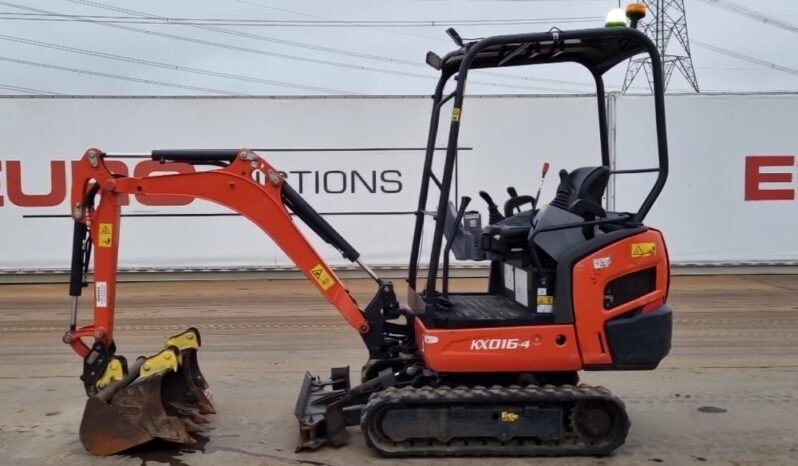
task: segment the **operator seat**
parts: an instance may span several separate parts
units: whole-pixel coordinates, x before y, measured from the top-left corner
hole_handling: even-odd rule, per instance
[[[596,167],[580,167],[569,173],[565,170],[559,171],[560,181],[555,198],[538,216],[531,210],[522,212],[495,224],[483,227],[480,244],[482,249],[493,254],[505,255],[511,252],[528,252],[530,231],[534,222],[538,224],[536,218],[553,207],[571,215],[554,215],[554,211],[545,215],[544,226],[576,222],[606,217],[606,213],[602,207],[602,197],[608,182],[610,171],[605,165]],[[585,227],[581,241],[592,238],[594,228]],[[541,237],[549,235],[542,232]],[[568,229],[557,233],[569,232]],[[575,236],[574,241],[579,240]]]
[[[497,223],[483,227],[480,239],[480,247],[485,251],[495,254],[507,254],[514,251],[519,251],[526,250],[528,243],[527,237],[532,226],[533,214],[533,210],[528,210],[504,219]]]
[[[609,168],[604,166],[596,167],[581,167],[576,169],[569,174],[565,169],[559,172],[560,181],[555,198],[550,204],[582,216],[589,210],[595,215],[606,216],[606,212],[601,207],[603,194],[607,186],[610,174]]]
[[[610,174],[609,168],[605,166],[596,167],[581,167],[569,173],[565,170],[560,171],[560,183],[554,200],[536,216],[535,229],[595,220],[607,217],[607,213],[602,206],[602,196],[606,189]],[[594,237],[598,228],[594,226],[585,226],[581,228],[573,228],[540,233],[535,238],[535,245],[541,248],[555,261],[566,251],[579,244]],[[532,233],[530,230],[529,238],[531,242]]]

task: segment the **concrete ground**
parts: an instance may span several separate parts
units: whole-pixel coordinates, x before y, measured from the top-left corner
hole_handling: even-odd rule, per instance
[[[363,464],[390,465],[401,461],[381,459],[365,447],[358,429],[353,428],[349,446],[298,454],[293,453],[298,428],[292,411],[304,370],[326,375],[330,367],[349,364],[356,372],[366,357],[358,336],[306,281],[262,281],[127,283],[120,286],[116,329],[119,352],[131,358],[156,351],[165,337],[193,324],[202,330],[201,366],[214,391],[218,409],[204,444],[188,450],[161,445],[106,458],[91,457],[79,444],[77,432],[85,399],[79,376],[82,361],[60,340],[67,323],[69,297],[65,285],[0,285],[0,465],[220,465],[293,464],[336,465]],[[654,372],[604,372],[583,374],[583,382],[606,386],[625,401],[633,424],[627,442],[612,457],[555,459],[405,459],[400,464],[517,465],[533,463],[549,465],[704,464],[755,465],[798,464],[798,276],[732,276],[724,277],[675,277],[669,302],[675,310],[674,347],[669,357]],[[362,303],[373,293],[371,282],[356,279],[347,284]],[[454,289],[481,287],[480,279],[459,280]],[[82,314],[87,317],[90,299],[83,299]]]

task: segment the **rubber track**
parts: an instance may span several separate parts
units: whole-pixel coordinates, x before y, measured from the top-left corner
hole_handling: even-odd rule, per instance
[[[605,387],[583,385],[576,386],[569,385],[557,386],[495,386],[488,388],[483,386],[465,387],[408,387],[398,388],[392,387],[373,394],[361,414],[361,428],[367,444],[384,456],[394,457],[417,456],[549,456],[608,455],[624,443],[630,425],[623,402],[614,396]],[[535,439],[524,440],[514,439],[507,442],[486,438],[454,439],[445,443],[433,438],[408,440],[396,442],[387,438],[376,423],[382,418],[381,414],[394,406],[406,408],[412,405],[438,407],[456,405],[477,405],[482,404],[516,404],[520,406],[540,404],[563,404],[564,417],[563,436],[559,441],[540,442]],[[606,438],[598,440],[585,437],[574,428],[571,409],[580,402],[605,403],[616,411],[613,421],[614,428]]]

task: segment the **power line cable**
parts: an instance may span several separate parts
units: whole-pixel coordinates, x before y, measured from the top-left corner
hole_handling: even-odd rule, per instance
[[[510,74],[484,71],[482,74],[489,76],[496,77],[529,81],[585,87],[595,88],[595,83],[589,83],[556,79],[552,79],[538,78],[526,76],[519,76]],[[235,0],[236,2],[271,10],[284,12],[300,16],[318,19],[328,21],[339,21],[330,17],[314,15],[287,9],[275,7],[248,0]],[[410,34],[401,33],[402,34],[427,39],[431,39],[448,43],[450,40]],[[384,28],[370,27],[371,29],[393,33],[400,33],[399,31],[392,31]],[[584,17],[585,22],[597,20],[600,21],[604,18]],[[418,66],[426,66],[417,62],[407,62],[407,64]],[[546,18],[545,21],[558,21],[562,18]],[[606,87],[613,87],[620,88],[620,86],[613,86],[609,85]],[[564,19],[575,19],[573,17]]]
[[[596,83],[589,83],[556,79],[551,79],[522,76],[496,72],[482,71],[483,75],[510,79],[557,84],[594,88]],[[332,21],[339,21],[329,17],[309,14],[293,10],[275,7],[248,0],[235,0],[236,2],[271,10],[284,12],[304,17],[314,18],[319,20]],[[386,29],[379,27],[369,27],[369,29],[404,35],[450,43],[450,40],[407,33]],[[405,64],[416,66],[426,66],[417,62],[404,61]],[[603,18],[584,17],[585,21],[603,20]],[[620,88],[620,86],[607,85],[608,88]],[[547,18],[547,20],[553,20],[557,21],[561,18]]]
[[[133,32],[206,46],[273,57],[346,68],[356,70],[377,72],[423,78],[430,78],[430,76],[393,70],[365,66],[332,61],[285,54],[235,45],[201,39],[185,36],[148,30],[124,25],[104,23],[89,19],[82,19],[76,18],[77,21]],[[7,2],[0,1],[0,4],[17,8],[28,10],[46,11]],[[48,12],[57,15],[60,13]]]
[[[290,41],[217,28],[209,29],[219,32],[257,39],[266,40],[292,46],[307,48],[330,53],[338,53],[361,58],[397,63],[421,67],[425,67],[425,64],[414,61],[393,58],[312,45]],[[593,87],[593,84],[571,81],[538,78],[523,76],[518,76],[507,74],[486,72],[484,75],[535,82],[542,82],[584,87]],[[143,15],[149,18],[164,19],[169,20],[173,18],[153,16],[145,12],[140,12],[98,3],[73,0],[66,0],[73,2],[113,11]],[[41,12],[36,14],[45,14],[55,17],[61,17],[73,21],[85,21],[99,23],[104,22],[93,18],[102,18],[106,16],[70,15],[49,12],[41,13],[46,10],[27,8],[25,9]],[[571,89],[540,87],[525,87],[483,82],[472,80],[472,83],[500,87],[511,87],[523,89],[550,91],[572,91]],[[266,8],[272,8],[265,5],[249,2],[243,2]],[[18,6],[7,2],[0,2],[13,7]],[[296,60],[302,57],[291,57]],[[297,12],[291,12],[295,14],[302,14]],[[368,69],[369,72],[375,69]],[[339,21],[329,19],[329,21]]]
[[[415,61],[369,54],[303,43],[211,26],[197,25],[189,25],[193,27],[250,39],[259,40],[329,53],[340,54],[354,57],[415,66],[425,67],[426,64]],[[164,18],[147,12],[132,10],[87,0],[64,0],[68,2],[85,5],[116,12],[143,16],[149,18]],[[518,86],[474,80],[469,80],[472,84],[523,89],[553,91],[573,91],[569,89],[558,89],[522,86]],[[326,60],[310,59],[303,57],[270,53],[274,56],[305,61],[311,60],[316,63],[348,67],[357,66],[338,62],[330,62]],[[430,79],[429,75],[398,71],[372,67],[359,67],[368,71],[387,72],[394,74],[400,73],[405,76],[420,77]],[[506,75],[503,77],[512,77],[512,75]]]
[[[691,39],[692,43],[702,48],[709,50],[741,60],[749,62],[775,70],[795,75],[798,75],[798,69],[781,65],[748,55],[723,48],[697,40]]]
[[[0,84],[0,89],[4,89],[22,93],[25,93],[41,95],[62,95],[59,93],[25,87],[17,86],[6,84]]]
[[[186,24],[190,27],[251,39],[263,41],[329,53],[344,55],[354,57],[393,63],[408,64],[414,66],[425,66],[419,61],[394,58],[345,50],[293,41],[255,34],[211,26]],[[162,19],[163,17],[142,11],[132,10],[87,0],[64,0],[69,2],[117,12],[142,16],[149,19]],[[184,24],[179,21],[178,24]]]
[[[779,18],[768,15],[756,10],[725,0],[699,0],[715,7],[724,9],[733,13],[759,21],[769,25],[783,29],[794,33],[798,33],[798,25],[783,20]]]
[[[88,70],[51,64],[0,56],[0,61],[20,64],[37,67],[71,72],[75,73],[128,81],[152,85],[209,93],[236,96],[251,96],[247,94],[216,89],[186,85],[168,82],[138,78]]]
[[[209,70],[182,66],[142,59],[78,48],[47,42],[40,41],[14,36],[0,34],[0,40],[4,40],[22,44],[46,48],[125,62],[166,69],[210,76],[283,87],[345,95],[358,93],[353,92],[321,87],[301,85],[265,79],[249,76],[225,73]]]
[[[332,20],[332,18],[294,11],[267,5],[252,1],[244,0],[235,0],[236,2],[250,5],[266,9],[285,12],[300,16],[326,20]],[[432,40],[444,42],[449,42],[451,41],[438,37],[434,37],[406,32],[407,31],[397,31],[380,27],[371,26],[369,29],[391,33],[397,35],[402,35],[410,37],[422,38],[426,40]]]
[[[273,27],[332,27],[369,28],[374,26],[393,27],[430,27],[463,26],[518,25],[545,24],[553,22],[568,23],[594,21],[602,19],[598,17],[569,17],[502,19],[458,20],[320,20],[310,21],[258,19],[214,18],[171,17],[151,17],[108,15],[74,15],[70,14],[56,15],[41,13],[24,13],[0,12],[0,20],[39,21],[72,21],[79,18],[93,19],[100,22],[130,24],[189,25],[211,25]]]
[[[79,21],[144,34],[213,47],[242,52],[319,64],[361,71],[367,71],[425,79],[438,79],[432,75],[416,73],[334,61],[297,56],[223,43],[179,35],[160,32],[117,24],[105,24],[89,19]],[[510,88],[539,91],[543,90],[559,92],[574,92],[574,90],[561,88],[557,89],[516,85],[470,80],[472,84],[502,88]],[[31,11],[47,13],[58,15],[59,13],[25,6],[8,2],[0,1],[0,5]]]

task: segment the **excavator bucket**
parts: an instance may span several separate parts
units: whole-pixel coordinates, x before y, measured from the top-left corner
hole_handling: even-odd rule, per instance
[[[131,366],[122,380],[115,380],[88,399],[79,431],[80,439],[85,448],[95,455],[108,455],[117,453],[145,443],[156,438],[175,443],[186,444],[196,443],[196,434],[201,431],[201,425],[208,422],[206,415],[215,413],[207,383],[199,370],[197,359],[197,349],[199,345],[199,332],[193,328],[181,334],[170,338],[165,349],[150,358],[141,357]]]
[[[177,347],[180,351],[180,363],[176,373],[168,375],[165,387],[167,397],[171,402],[196,407],[203,414],[216,414],[212,402],[212,395],[208,384],[199,367],[197,353],[201,343],[201,338],[198,329],[191,327],[182,333],[171,337],[167,341],[166,345]]]

